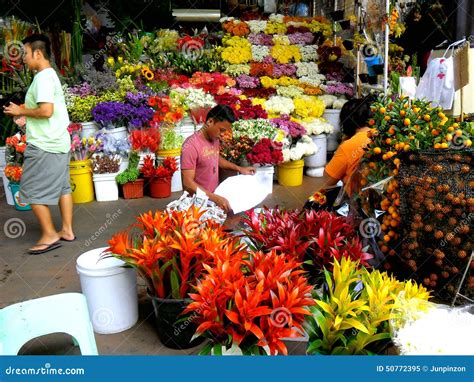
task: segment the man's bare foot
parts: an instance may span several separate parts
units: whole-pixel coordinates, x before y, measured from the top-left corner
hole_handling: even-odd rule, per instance
[[[73,232],[71,231],[62,230],[58,232],[59,235],[61,240],[66,241],[74,241],[76,238]]]

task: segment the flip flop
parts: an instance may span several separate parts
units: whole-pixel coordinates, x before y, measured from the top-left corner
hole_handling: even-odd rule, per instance
[[[67,242],[72,242],[77,240],[77,238],[75,235],[73,239],[67,239],[62,237],[58,240],[62,241]]]
[[[44,245],[48,246],[47,247],[43,249],[37,250],[28,250],[27,253],[31,255],[37,255],[41,254],[46,253],[53,250],[61,247],[63,245],[58,241],[55,242],[50,244],[37,244],[37,246]]]

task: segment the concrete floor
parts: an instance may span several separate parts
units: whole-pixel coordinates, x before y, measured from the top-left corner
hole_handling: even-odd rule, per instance
[[[64,243],[63,247],[43,255],[33,256],[26,254],[26,250],[38,240],[40,234],[38,224],[31,211],[23,212],[17,211],[6,203],[3,188],[0,187],[0,221],[1,225],[0,238],[0,308],[22,301],[67,292],[81,292],[80,280],[75,267],[77,257],[90,249],[107,246],[107,242],[114,232],[124,229],[133,222],[136,215],[144,211],[161,209],[171,201],[179,197],[181,193],[175,193],[168,199],[153,199],[146,196],[142,199],[130,200],[120,199],[114,202],[96,202],[74,205],[74,229],[78,240],[71,243]],[[130,329],[119,334],[95,335],[99,354],[130,355],[177,355],[198,353],[199,348],[183,351],[170,349],[163,346],[158,339],[154,325],[151,301],[147,298],[144,284],[139,279],[139,321]],[[305,176],[303,185],[299,187],[283,187],[275,183],[272,194],[268,196],[262,204],[271,207],[278,205],[284,208],[301,208],[308,196],[318,188],[321,182],[320,178],[310,178]],[[67,335],[53,334],[31,341],[22,348],[20,354],[80,354],[78,347],[73,347]],[[59,208],[53,208],[52,212],[58,228],[60,223]],[[21,230],[13,231],[15,222]],[[232,219],[233,225],[239,219]],[[94,235],[97,239],[92,241]]]

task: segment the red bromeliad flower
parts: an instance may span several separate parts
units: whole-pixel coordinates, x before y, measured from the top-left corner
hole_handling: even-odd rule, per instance
[[[168,157],[161,161],[148,155],[146,155],[144,159],[144,163],[140,169],[140,173],[141,172],[145,178],[170,179],[177,170],[178,168],[176,159],[173,157]]]
[[[279,253],[291,254],[299,261],[312,261],[312,270],[316,273],[322,272],[323,268],[332,269],[333,258],[339,259],[343,256],[352,258],[354,260],[359,260],[362,265],[369,266],[367,261],[373,257],[362,248],[362,243],[358,239],[354,230],[348,223],[345,218],[326,211],[305,211],[301,212],[295,211],[282,211],[278,209],[272,210],[265,208],[262,213],[256,214],[253,210],[248,212],[244,222],[248,228],[243,232],[252,242],[255,248],[266,252],[275,250]]]
[[[158,148],[160,140],[160,133],[158,128],[151,128],[143,130],[135,130],[131,132],[130,137],[130,141],[133,151],[144,151],[148,150],[152,152],[156,152]]]
[[[287,350],[281,338],[300,336],[305,316],[311,314],[306,308],[314,304],[311,294],[312,288],[302,274],[301,265],[291,257],[273,251],[269,253],[256,252],[251,258],[242,255],[232,256],[224,255],[221,261],[216,261],[214,267],[206,266],[207,275],[196,288],[196,292],[190,295],[193,301],[187,308],[185,312],[195,312],[199,325],[196,334],[208,336],[216,345],[229,347],[233,344],[238,345],[244,353],[261,353],[266,346],[272,354],[287,354]]]

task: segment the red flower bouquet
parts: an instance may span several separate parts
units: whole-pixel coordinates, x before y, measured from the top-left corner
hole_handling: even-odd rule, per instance
[[[247,158],[250,164],[255,165],[255,164],[266,165],[277,165],[282,162],[283,162],[282,143],[272,141],[271,139],[266,138],[262,138],[253,148],[251,152],[247,154]]]
[[[167,157],[161,161],[153,158],[149,155],[144,157],[144,162],[140,170],[144,177],[151,179],[155,178],[162,179],[170,179],[173,175],[178,169],[177,162],[174,157]]]
[[[158,128],[151,128],[144,130],[135,130],[131,132],[129,140],[131,144],[132,150],[137,151],[144,151],[148,150],[155,153],[158,149],[160,141],[160,133]]]
[[[195,72],[189,80],[189,83],[194,87],[203,89],[207,93],[214,95],[220,94],[224,94],[226,92],[226,88],[233,87],[236,83],[234,79],[224,74],[220,73],[213,73]]]
[[[22,174],[22,167],[18,165],[7,165],[4,170],[5,175],[11,183],[20,183],[21,178]]]
[[[178,42],[178,50],[185,52],[189,49],[193,50],[197,48],[201,49],[205,46],[205,41],[200,37],[194,37],[187,35],[177,40],[179,41]]]
[[[171,100],[169,96],[153,96],[149,98],[148,103],[155,111],[152,120],[149,124],[153,127],[158,127],[162,123],[175,124],[183,118],[184,114],[184,110],[179,106],[174,105]]]

